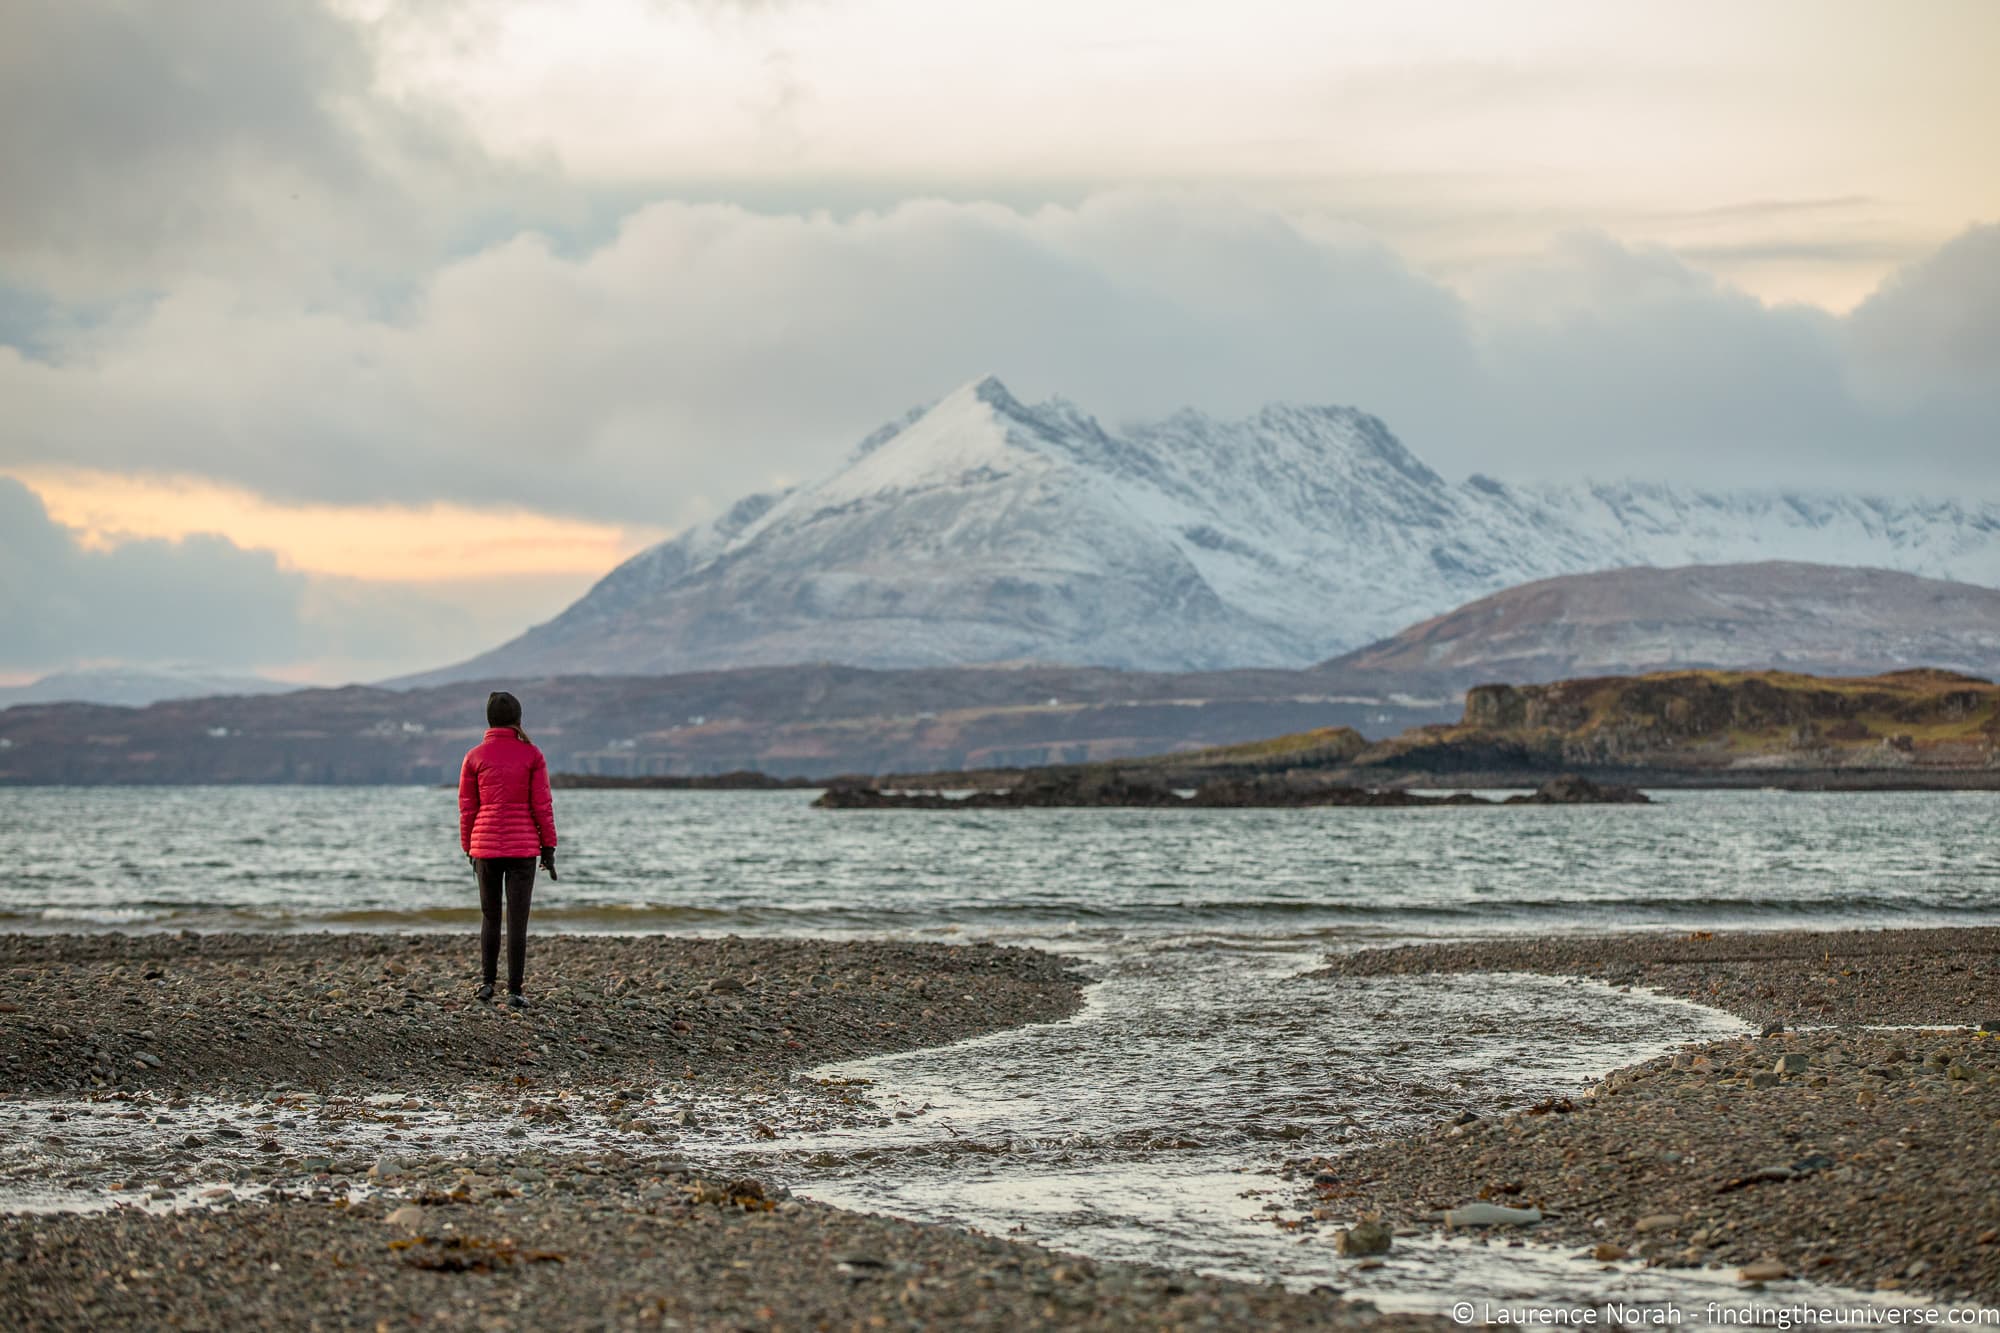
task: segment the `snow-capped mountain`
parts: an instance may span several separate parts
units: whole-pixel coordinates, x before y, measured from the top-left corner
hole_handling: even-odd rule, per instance
[[[228,673],[197,666],[155,665],[80,668],[49,674],[25,685],[0,688],[0,708],[33,703],[78,702],[137,707],[165,700],[285,692],[299,686],[258,676]]]
[[[1402,692],[1448,695],[1489,680],[1517,684],[1694,668],[1734,670],[1780,669],[1822,675],[1857,676],[1931,667],[1989,677],[2000,675],[2000,590],[1883,570],[1791,562],[1675,567],[1639,567],[1564,576],[1503,590],[1325,664],[1325,673]]]
[[[1024,660],[1165,669],[1311,664],[1500,589],[1556,575],[1624,566],[1710,564],[1786,559],[1879,567],[2000,586],[2000,506],[1785,493],[1711,493],[1650,484],[1514,487],[1484,476],[1451,483],[1414,458],[1378,419],[1351,408],[1274,406],[1234,422],[1191,411],[1113,431],[1062,399],[1028,407],[989,377],[870,435],[838,470],[811,486],[742,501],[724,516],[632,558],[561,615],[486,655],[420,680],[567,672],[654,673],[811,661],[898,667]]]

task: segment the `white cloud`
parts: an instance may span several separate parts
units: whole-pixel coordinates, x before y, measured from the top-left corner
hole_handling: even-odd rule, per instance
[[[0,670],[38,670],[90,660],[184,661],[237,666],[290,661],[301,649],[298,616],[305,580],[280,570],[269,552],[245,551],[222,537],[201,535],[177,541],[139,541],[100,551],[83,548],[72,532],[51,521],[33,493],[10,479],[0,478],[0,621],[8,628],[0,643]]]
[[[129,317],[66,337],[39,361],[0,347],[0,466],[64,465],[204,474],[286,499],[507,504],[669,527],[704,516],[749,490],[825,469],[877,423],[978,373],[996,372],[1028,396],[1059,392],[1112,420],[1193,406],[1234,413],[1273,399],[1351,403],[1377,413],[1442,470],[1518,476],[1637,475],[1714,484],[1797,484],[2000,492],[2000,458],[1986,448],[2000,416],[1989,395],[1968,405],[1963,388],[2000,379],[1981,300],[2000,264],[1989,228],[1913,268],[1848,320],[1804,307],[1770,308],[1664,253],[1579,235],[1461,297],[1351,230],[1200,194],[1113,191],[1067,209],[919,201],[843,219],[662,202],[636,211],[603,247],[575,257],[524,235],[443,267],[390,318],[357,307],[308,311],[256,302],[221,284],[190,281]],[[1858,389],[1887,376],[1895,395]]]
[[[1970,228],[1931,255],[1898,272],[1854,312],[1848,322],[1852,361],[1865,392],[1899,405],[1918,405],[1941,398],[1984,404],[1989,428],[2000,416],[2000,224]]]
[[[556,613],[591,581],[571,575],[528,575],[405,583],[310,575],[287,570],[270,550],[247,549],[215,533],[88,545],[77,531],[52,520],[35,493],[11,478],[0,480],[0,674],[35,674],[76,665],[191,663],[232,671],[279,671],[329,683],[383,678],[465,657]]]
[[[1172,4],[759,3],[754,0],[185,0],[29,0],[0,10],[0,464],[210,477],[291,502],[503,505],[668,527],[707,516],[745,492],[821,471],[884,418],[989,370],[1029,397],[1058,392],[1113,420],[1194,405],[1226,414],[1276,399],[1351,403],[1376,412],[1441,470],[1519,477],[1648,476],[1707,485],[1800,484],[2000,496],[2000,226],[1976,227],[1903,268],[1848,316],[1756,301],[1717,273],[1783,290],[1856,292],[1948,219],[1993,215],[1988,53],[2000,6],[1945,0],[1928,24],[1858,0],[1822,24],[1826,1],[1537,5],[1529,16],[1470,0],[1375,8]],[[264,553],[208,538],[91,552],[0,489],[20,518],[0,549],[16,657],[127,655],[195,628],[236,665],[318,657],[361,675],[445,657],[550,609],[560,592],[345,584],[293,576]],[[260,611],[242,625],[218,619],[208,584]]]

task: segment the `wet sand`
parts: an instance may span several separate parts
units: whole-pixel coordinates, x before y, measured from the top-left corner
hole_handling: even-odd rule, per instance
[[[0,1221],[0,1327],[102,1326],[874,1328],[987,1327],[1352,1327],[1398,1324],[1333,1297],[1085,1260],[965,1232],[866,1217],[787,1197],[775,1185],[708,1174],[678,1157],[662,1085],[718,1105],[774,1094],[801,1068],[874,1053],[947,1043],[1004,1026],[1064,1017],[1080,1004],[1080,979],[1061,959],[1025,950],[880,942],[570,937],[535,939],[525,1013],[475,1002],[470,941],[435,935],[0,936],[0,1094],[42,1123],[40,1149],[55,1161],[89,1129],[137,1121],[145,1148],[67,1164],[65,1183],[124,1202],[106,1212],[12,1216]],[[431,1108],[482,1100],[539,1125],[590,1115],[617,1132],[567,1149],[548,1133],[446,1147],[414,1130]],[[330,1120],[343,1150],[303,1148],[288,1125]],[[218,1122],[211,1098],[240,1107]],[[846,1114],[830,1089],[827,1114]]]
[[[1297,1163],[1305,1205],[1332,1226],[1376,1216],[1398,1228],[1431,1230],[1445,1211],[1477,1200],[1542,1210],[1544,1222],[1500,1234],[1658,1264],[1717,1267],[1875,1289],[2000,1305],[2000,1030],[2000,993],[2000,929],[1863,932],[1715,933],[1429,945],[1364,951],[1329,960],[1334,976],[1515,971],[1587,977],[1688,998],[1735,1013],[1771,1034],[1698,1046],[1609,1075],[1584,1095],[1438,1127],[1415,1138]]]

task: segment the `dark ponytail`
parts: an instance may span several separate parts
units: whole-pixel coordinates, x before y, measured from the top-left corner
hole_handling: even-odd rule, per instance
[[[489,727],[511,727],[518,740],[528,744],[529,738],[521,726],[522,708],[517,698],[507,691],[495,691],[489,694],[486,706],[486,718]]]

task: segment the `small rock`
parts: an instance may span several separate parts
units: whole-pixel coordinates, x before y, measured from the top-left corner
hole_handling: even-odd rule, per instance
[[[1811,1057],[1801,1051],[1780,1055],[1772,1071],[1780,1075],[1796,1075],[1804,1072],[1810,1067]]]
[[[421,1206],[405,1204],[391,1211],[384,1220],[387,1225],[412,1229],[421,1228],[425,1223],[425,1211]]]
[[[1785,1280],[1791,1276],[1789,1269],[1784,1263],[1776,1260],[1761,1260],[1746,1265],[1739,1269],[1738,1280],[1746,1283]]]
[[[1608,1242],[1598,1244],[1592,1252],[1593,1259],[1601,1263],[1608,1263],[1620,1261],[1629,1258],[1629,1252],[1622,1246]]]
[[[1643,1216],[1637,1219],[1634,1225],[1635,1231],[1643,1234],[1651,1231],[1677,1228],[1683,1220],[1679,1214],[1657,1213]]]
[[[738,978],[730,976],[718,978],[711,982],[708,989],[711,994],[734,994],[743,993],[747,988],[744,982]]]
[[[1764,1039],[1782,1035],[1786,1030],[1786,1024],[1781,1018],[1766,1023],[1760,1034]]]
[[[1474,1202],[1446,1211],[1443,1216],[1447,1227],[1476,1226],[1505,1226],[1538,1224],[1543,1218],[1538,1208],[1511,1208],[1484,1202]]]
[[[1751,1087],[1760,1089],[1776,1087],[1780,1081],[1780,1076],[1774,1072],[1762,1072],[1752,1075],[1749,1081]]]
[[[1762,1183],[1787,1181],[1794,1178],[1795,1172],[1792,1167],[1783,1165],[1770,1165],[1752,1171],[1742,1176],[1737,1177],[1716,1188],[1717,1193],[1729,1193]]]
[[[1379,1221],[1360,1221],[1350,1228],[1338,1232],[1335,1237],[1337,1254],[1347,1257],[1361,1257],[1388,1253],[1392,1245],[1392,1232]]]
[[[833,979],[830,975],[823,973],[814,973],[810,979],[810,984],[815,988],[823,988],[833,984]]]
[[[385,1155],[369,1168],[367,1175],[373,1179],[387,1180],[404,1174],[404,1167],[400,1160],[391,1155]]]

